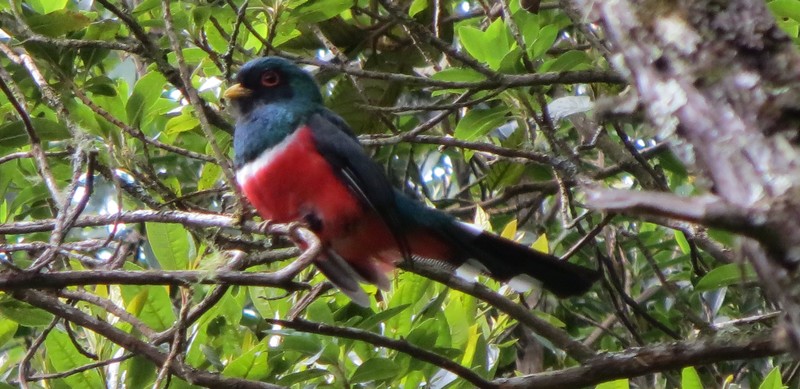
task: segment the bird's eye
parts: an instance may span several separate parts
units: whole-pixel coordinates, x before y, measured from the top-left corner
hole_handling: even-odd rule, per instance
[[[261,84],[265,87],[273,87],[279,84],[280,78],[277,72],[273,71],[266,71],[261,74]]]

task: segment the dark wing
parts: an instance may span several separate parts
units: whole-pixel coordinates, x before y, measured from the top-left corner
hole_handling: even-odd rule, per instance
[[[311,116],[308,123],[313,135],[317,149],[351,191],[355,194],[364,205],[372,209],[380,216],[395,238],[404,259],[410,260],[410,250],[404,234],[404,224],[395,204],[395,193],[381,166],[371,160],[357,140],[352,131],[342,119],[329,110],[324,110]]]

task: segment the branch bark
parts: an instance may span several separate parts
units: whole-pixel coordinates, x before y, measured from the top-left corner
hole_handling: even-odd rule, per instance
[[[62,303],[56,298],[41,292],[30,290],[17,290],[12,293],[13,297],[65,319],[76,324],[87,328],[108,339],[114,343],[130,351],[146,358],[158,366],[162,366],[167,360],[167,354],[163,353],[155,345],[142,341],[104,321],[82,312],[78,309]],[[225,377],[219,374],[198,370],[186,365],[181,360],[174,360],[170,367],[171,373],[193,384],[213,388],[220,387],[242,389],[277,389],[282,387],[276,385],[248,380]]]
[[[770,335],[762,334],[748,339],[732,339],[727,336],[712,339],[685,341],[650,347],[633,348],[617,353],[608,353],[586,361],[582,366],[527,376],[504,379],[493,381],[505,389],[518,388],[557,389],[580,388],[619,378],[632,377],[679,368],[720,362],[779,355],[788,351],[785,344],[773,341]]]
[[[697,164],[711,181],[713,193],[725,202],[751,214],[765,215],[765,219],[756,224],[767,226],[772,233],[748,233],[760,243],[754,246],[745,238],[746,251],[771,296],[782,304],[787,316],[787,336],[795,355],[800,355],[800,286],[793,271],[800,262],[800,167],[796,162],[800,157],[800,150],[794,136],[798,127],[789,119],[800,91],[800,57],[792,42],[777,26],[765,3],[734,0],[721,5],[704,0],[675,2],[654,8],[647,3],[635,0],[562,0],[565,8],[580,16],[572,18],[575,23],[596,22],[602,26],[610,49],[609,62],[617,65],[630,80],[651,123],[664,136],[676,133],[692,146]]]

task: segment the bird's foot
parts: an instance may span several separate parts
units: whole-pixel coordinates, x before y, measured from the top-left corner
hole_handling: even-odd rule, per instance
[[[275,223],[271,220],[265,220],[261,222],[259,222],[257,228],[258,232],[259,232],[264,235],[267,235],[271,233],[270,229]]]

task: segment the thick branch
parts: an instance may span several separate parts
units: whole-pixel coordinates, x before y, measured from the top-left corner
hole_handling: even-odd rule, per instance
[[[236,271],[137,271],[115,270],[88,270],[86,271],[64,271],[49,273],[19,272],[10,272],[0,273],[0,290],[27,289],[55,289],[69,286],[88,285],[107,285],[111,284],[126,285],[165,285],[186,286],[194,284],[230,284],[252,286],[276,287],[289,290],[309,289],[307,284],[293,282],[283,274],[275,273],[242,272]]]
[[[241,222],[227,215],[204,213],[197,213],[177,211],[164,211],[139,210],[117,214],[82,217],[75,221],[74,227],[92,227],[110,225],[120,223],[139,223],[148,222],[179,223],[189,227],[201,227],[234,228],[246,232],[256,233],[261,232],[258,223],[252,222]],[[21,234],[51,231],[55,225],[55,219],[45,219],[40,221],[9,223],[0,225],[0,234]],[[278,224],[271,224],[265,232],[275,234],[289,234],[290,226]]]
[[[727,361],[758,358],[783,354],[787,351],[786,345],[775,343],[770,335],[762,335],[747,339],[721,337],[716,339],[678,342],[651,347],[632,348],[618,353],[608,353],[587,361],[582,366],[556,371],[527,376],[496,380],[495,382],[505,389],[516,388],[559,389],[580,388],[619,378],[632,377],[668,370]]]
[[[611,189],[593,189],[587,191],[587,205],[593,208],[616,213],[622,213],[637,216],[651,216],[664,217],[686,221],[703,225],[709,227],[720,228],[754,237],[764,234],[766,215],[758,209],[746,209],[728,203],[723,199],[713,195],[708,195],[689,197],[680,197],[670,193],[647,191],[635,191]]]

